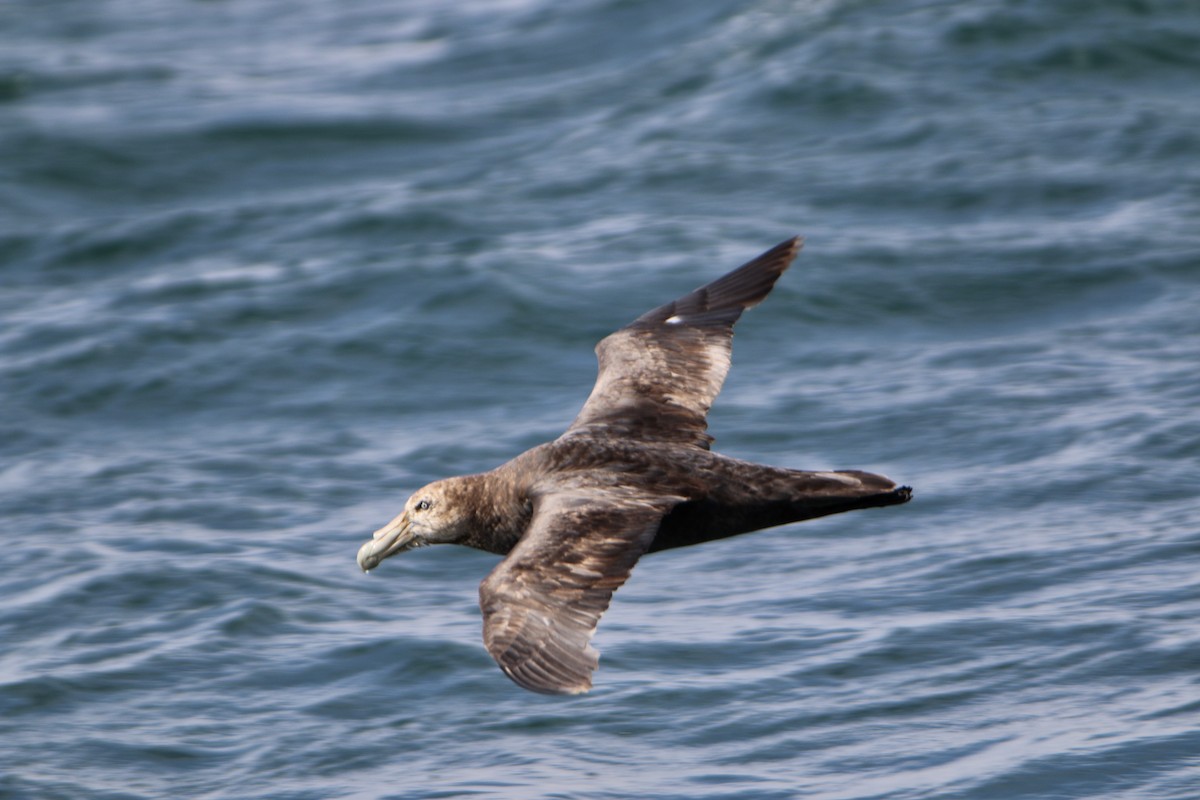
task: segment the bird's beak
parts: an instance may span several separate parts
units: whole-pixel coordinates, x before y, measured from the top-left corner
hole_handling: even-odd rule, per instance
[[[358,564],[365,572],[373,569],[383,560],[397,553],[402,552],[415,546],[414,538],[407,515],[402,513],[385,526],[374,533],[373,539],[362,546],[357,555]]]

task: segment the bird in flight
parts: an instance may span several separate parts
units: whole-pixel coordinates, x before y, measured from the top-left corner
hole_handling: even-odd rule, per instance
[[[593,389],[576,419],[561,437],[526,451],[491,471],[435,481],[412,494],[401,513],[358,550],[357,563],[366,572],[397,553],[432,544],[459,544],[506,556],[479,585],[484,644],[505,674],[522,687],[546,694],[577,694],[590,690],[599,655],[589,642],[616,589],[625,582],[641,555],[851,510],[906,503],[913,491],[880,475],[855,470],[803,471],[750,463],[711,452],[706,416],[730,369],[733,326],[744,311],[762,301],[799,252],[801,238],[787,240],[713,282],[650,311],[603,339],[596,348],[600,371]]]

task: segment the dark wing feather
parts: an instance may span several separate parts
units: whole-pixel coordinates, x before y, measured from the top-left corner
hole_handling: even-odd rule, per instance
[[[607,609],[614,591],[624,583],[636,562],[653,540],[663,515],[682,498],[644,495],[629,487],[579,486],[541,496],[535,501],[534,515],[526,535],[480,585],[480,602],[484,619],[484,644],[507,676],[526,689],[546,694],[575,694],[588,691],[599,656],[589,643],[600,618]]]
[[[784,242],[728,274],[676,300],[652,310],[598,343],[596,350],[600,368],[594,390],[566,434],[616,436],[643,441],[687,443],[707,449],[712,438],[706,434],[708,411],[722,386],[730,366],[732,329],[744,310],[762,302],[803,245],[799,237]]]

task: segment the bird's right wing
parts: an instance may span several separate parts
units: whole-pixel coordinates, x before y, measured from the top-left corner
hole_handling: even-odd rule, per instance
[[[484,616],[484,643],[503,671],[520,686],[536,692],[551,694],[575,694],[588,691],[599,657],[589,642],[615,591],[624,583],[638,559],[652,543],[663,515],[683,498],[646,494],[627,486],[578,485],[539,496],[535,501],[534,514],[526,535],[480,585],[480,603]]]
[[[692,444],[707,449],[712,439],[706,432],[708,411],[721,388],[730,367],[732,330],[743,311],[761,302],[798,253],[803,241],[797,237],[786,241],[722,277],[678,299],[650,311],[601,341],[596,348],[600,368],[593,392],[565,435],[601,435],[644,441]]]

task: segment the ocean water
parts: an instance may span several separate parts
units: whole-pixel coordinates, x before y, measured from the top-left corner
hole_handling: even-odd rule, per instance
[[[575,2],[5,0],[0,22],[0,799],[31,798],[649,798],[1200,799],[1200,4],[1167,0]],[[510,684],[482,648],[476,586],[498,559],[457,547],[410,552],[363,576],[354,552],[425,481],[488,468],[564,430],[589,392],[595,369],[592,347],[604,334],[797,233],[808,245],[770,298],[740,321],[731,374],[710,418],[717,449],[737,457],[801,468],[863,468],[915,486],[914,501],[645,557],[598,628],[596,689],[580,698],[542,698]]]

